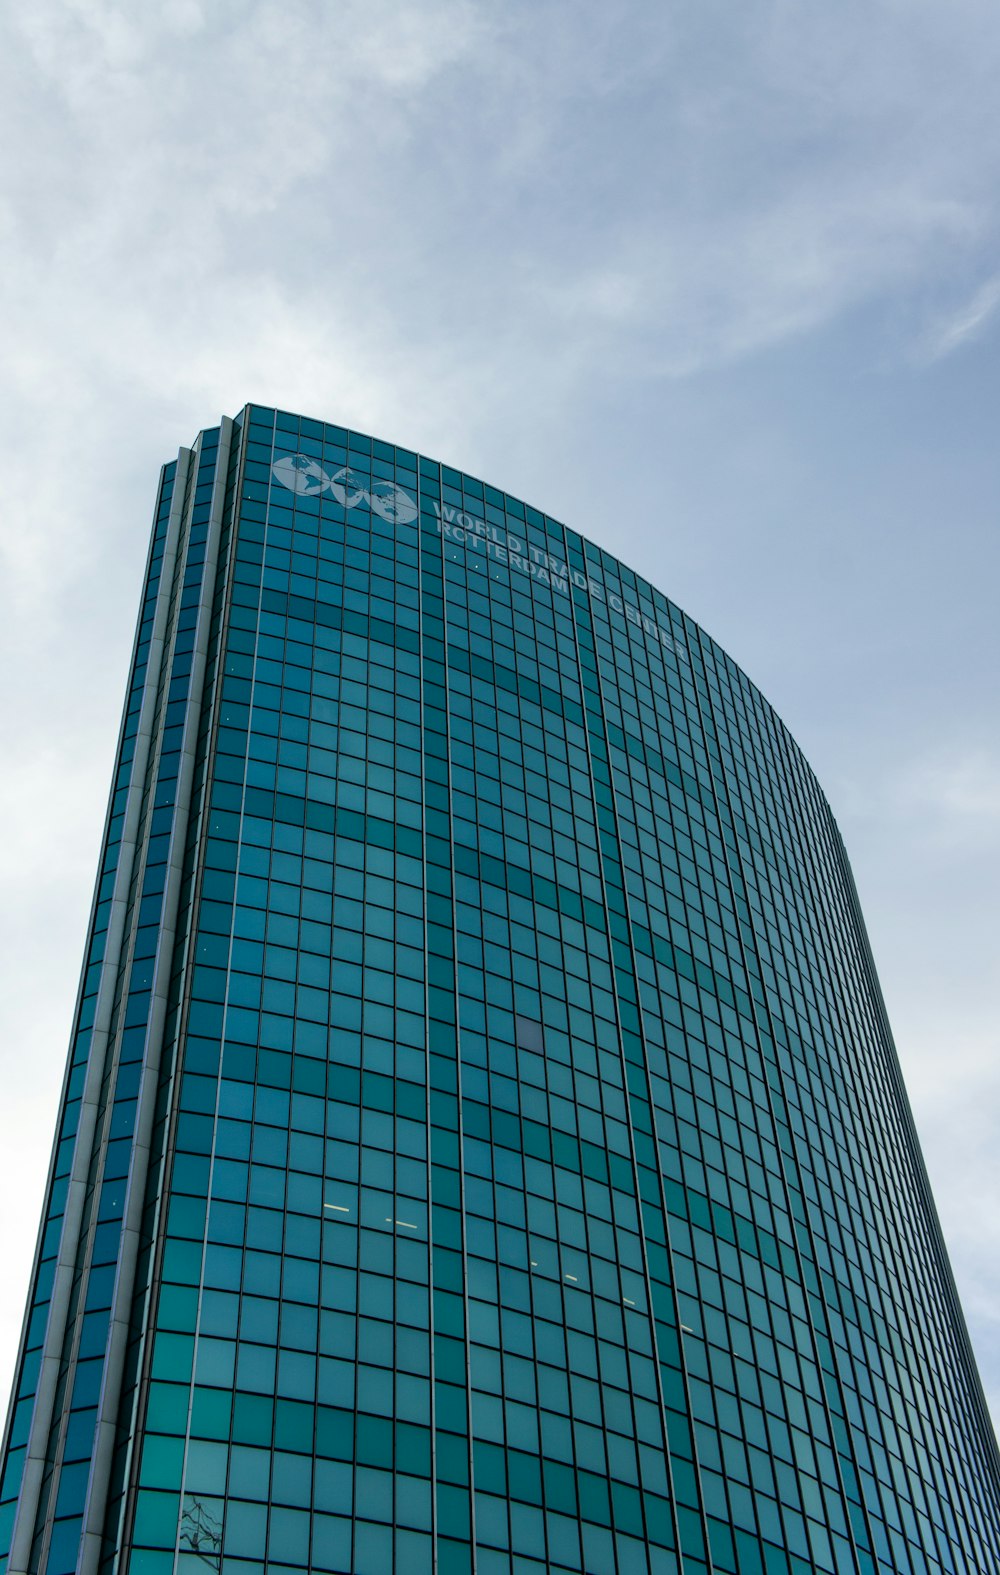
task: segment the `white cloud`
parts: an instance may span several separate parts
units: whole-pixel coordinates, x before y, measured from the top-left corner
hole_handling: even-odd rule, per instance
[[[979,337],[993,324],[1000,304],[1000,274],[995,274],[981,284],[964,304],[926,334],[921,350],[924,359],[931,361],[942,359]]]
[[[1000,760],[984,747],[968,754],[920,762],[897,783],[896,791],[901,808],[920,816],[925,825],[938,821],[938,835],[948,844],[963,844],[974,847],[980,856],[1000,835]]]
[[[835,791],[839,819],[856,872],[863,871],[861,898],[934,1194],[993,1415],[1000,1416],[1000,1215],[996,1205],[1000,1183],[1000,1036],[995,1007],[1000,980],[997,892],[1000,882],[1000,763],[992,737],[954,725],[931,745],[897,751],[889,742],[881,770],[857,763]]]
[[[685,0],[676,5],[518,0],[502,8],[460,0],[216,0],[145,7],[109,0],[39,0],[7,10],[0,62],[0,130],[11,155],[0,178],[0,224],[4,240],[0,655],[17,678],[0,693],[0,727],[19,768],[8,775],[3,801],[7,887],[3,1050],[20,1138],[0,1149],[8,1199],[40,1185],[70,1015],[157,466],[200,428],[252,398],[350,421],[454,459],[541,476],[554,500],[573,483],[584,500],[618,458],[631,427],[653,434],[645,459],[651,495],[677,412],[658,381],[682,378],[711,438],[697,458],[705,487],[758,432],[720,433],[702,375],[811,342],[864,308],[905,346],[932,315],[939,358],[987,329],[995,313],[1000,160],[994,130],[1000,13],[984,0],[808,6]],[[864,843],[885,924],[894,1013],[920,1118],[977,1306],[991,1294],[990,1135],[993,985],[979,961],[986,901],[975,861],[996,826],[994,757],[976,744],[953,761],[922,751],[881,790],[866,780],[855,823]],[[852,585],[804,582],[763,552],[747,596],[779,633],[789,598],[843,598],[846,628]],[[718,574],[728,573],[737,528],[766,543],[770,519],[733,497],[734,520],[713,522]],[[845,332],[837,347],[859,378],[887,358]],[[761,490],[774,460],[790,470],[785,426],[775,423],[762,447]],[[632,521],[607,489],[607,526],[629,558]],[[25,1201],[26,1230],[6,1219],[26,1274],[36,1210]],[[948,932],[928,946],[917,916],[948,905]],[[910,460],[876,453],[868,466],[898,464],[885,487],[902,487]],[[902,402],[920,371],[898,350],[904,373],[890,395]],[[927,726],[923,695],[905,694],[912,729]],[[671,545],[680,556],[698,527],[676,518]],[[19,1320],[22,1282],[10,1269],[10,1324]],[[845,413],[831,444],[860,447]],[[808,477],[799,479],[803,518],[812,519]],[[969,303],[944,314],[960,278]],[[852,734],[848,750],[870,752],[873,739]],[[810,382],[787,402],[810,402]]]
[[[907,1080],[917,1126],[948,1251],[961,1291],[964,1311],[980,1361],[987,1398],[994,1417],[1000,1417],[1000,1209],[1000,1146],[997,1141],[997,1112],[1000,1107],[1000,1036],[995,1021],[970,1022],[957,1004],[950,1013],[940,1012],[931,1023],[907,1020]]]
[[[363,322],[390,312],[387,335],[413,347],[459,332],[470,359],[490,359],[500,388],[528,344],[579,369],[644,365],[647,373],[685,375],[808,333],[844,311],[943,271],[957,254],[968,268],[993,222],[997,158],[979,132],[997,34],[978,7],[965,5],[966,28],[927,9],[851,7],[826,20],[793,8],[685,8],[657,24],[637,6],[583,7],[569,30],[558,5],[515,6],[502,18],[461,0],[408,4],[181,6],[151,14],[125,5],[43,0],[15,16],[9,58],[11,139],[31,151],[8,196],[17,239],[9,276],[13,304],[47,289],[47,317],[60,361],[92,316],[109,342],[86,346],[87,379],[141,319],[154,359],[179,359],[178,322],[197,317],[197,337],[211,345],[214,316],[236,283],[285,286],[286,311],[320,339],[340,334],[344,309]],[[381,346],[366,349],[377,371]]]
[[[930,856],[952,858],[960,853],[980,861],[1000,838],[1000,758],[991,739],[964,738],[959,735],[942,739],[894,763],[877,782],[847,777],[841,790],[847,812],[855,822],[892,820],[914,838],[920,838]]]

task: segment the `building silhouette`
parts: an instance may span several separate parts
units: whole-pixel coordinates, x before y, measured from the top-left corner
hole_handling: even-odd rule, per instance
[[[457,471],[338,427],[249,406],[163,469],[102,859],[4,1456],[1,1539],[7,1574],[432,1575],[995,1575],[1000,1568],[998,1458],[912,1126],[847,860],[830,810],[797,746],[751,681],[686,615],[628,569],[554,520]]]

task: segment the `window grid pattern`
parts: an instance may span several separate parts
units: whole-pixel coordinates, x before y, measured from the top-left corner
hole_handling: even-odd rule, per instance
[[[807,765],[769,706],[730,659],[678,609],[621,564],[548,517],[457,471],[346,430],[250,406],[237,423],[184,888],[158,1118],[104,1567],[148,1575],[212,1567],[222,1574],[477,1575],[985,1575],[999,1566],[997,1457],[937,1229],[838,829]],[[54,1537],[39,1569],[64,1575],[73,1567]]]

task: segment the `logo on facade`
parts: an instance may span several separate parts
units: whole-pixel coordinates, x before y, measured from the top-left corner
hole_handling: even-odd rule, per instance
[[[416,519],[418,511],[416,502],[411,495],[391,481],[377,478],[369,484],[368,480],[346,466],[340,468],[331,475],[311,456],[298,454],[279,458],[272,464],[272,474],[283,486],[300,495],[317,496],[328,490],[348,511],[366,502],[383,518],[392,524],[406,524]]]

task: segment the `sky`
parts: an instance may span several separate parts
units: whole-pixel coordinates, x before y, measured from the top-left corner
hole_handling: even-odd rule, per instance
[[[1000,386],[1000,11],[993,0],[844,0],[827,7],[780,0],[165,0],[146,8],[121,0],[0,0],[0,329],[4,375],[0,381],[0,810],[0,1389],[12,1373],[73,1010],[160,463],[249,400],[370,431],[474,473],[543,508],[622,558],[700,621],[762,688],[804,749],[828,795],[849,851],[944,1232],[994,1418],[1000,1417],[1000,1037],[997,1008],[1000,868],[998,401]]]

